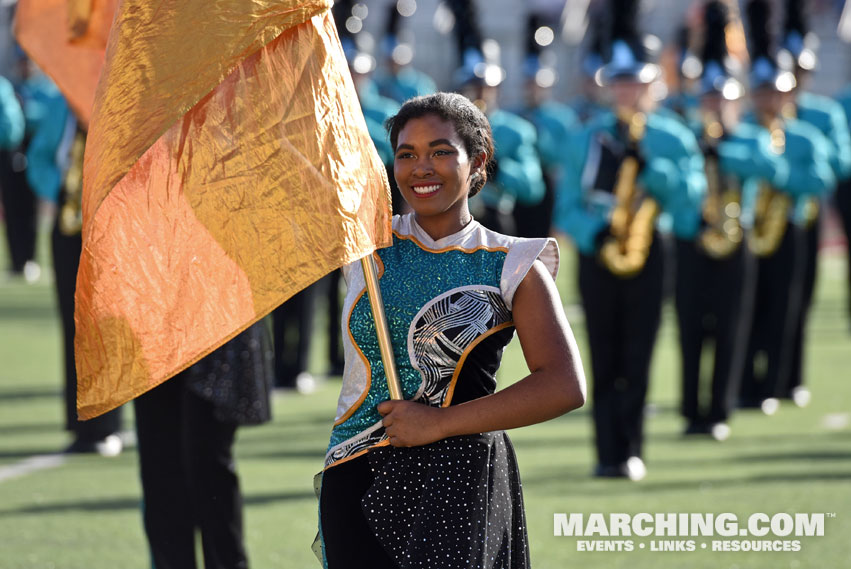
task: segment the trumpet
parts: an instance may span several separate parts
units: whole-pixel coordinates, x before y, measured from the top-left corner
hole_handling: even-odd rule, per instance
[[[790,197],[774,189],[767,183],[761,181],[755,206],[754,217],[754,229],[749,233],[748,245],[752,252],[759,257],[767,257],[773,255],[777,250],[787,229],[789,213],[792,203]],[[785,134],[782,120],[776,118],[762,123],[768,125],[771,136],[771,149],[777,154],[783,154],[785,150]]]
[[[602,263],[612,274],[624,278],[632,277],[642,270],[647,260],[652,242],[655,219],[659,212],[659,207],[655,200],[645,195],[639,196],[636,190],[636,184],[640,166],[638,160],[633,156],[627,156],[620,165],[615,185],[615,206],[611,216],[610,226],[611,236],[607,237],[600,250],[599,256]],[[629,126],[629,145],[636,146],[642,140],[646,131],[646,116],[640,112],[619,112],[619,118]],[[640,203],[635,207],[636,199],[640,199]]]
[[[71,236],[79,234],[82,229],[82,201],[83,179],[83,164],[86,136],[84,132],[78,131],[75,135],[70,152],[70,164],[65,176],[65,200],[60,209],[58,223],[60,232],[64,235]]]
[[[699,236],[699,244],[709,257],[715,259],[725,259],[734,253],[742,243],[743,231],[740,222],[741,206],[739,193],[729,186],[731,181],[720,172],[717,148],[724,131],[720,122],[714,115],[707,113],[704,117],[704,145],[709,151],[705,153],[705,171],[707,182],[707,196],[703,206],[703,217],[708,225]]]

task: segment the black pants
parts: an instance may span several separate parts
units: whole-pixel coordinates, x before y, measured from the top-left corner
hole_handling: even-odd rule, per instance
[[[273,340],[275,359],[275,385],[279,387],[295,387],[298,374],[306,371],[313,329],[315,300],[317,285],[315,283],[297,293],[284,303],[273,311]]]
[[[320,500],[320,520],[322,536],[326,546],[324,552],[329,569],[353,569],[357,567],[368,567],[372,569],[393,569],[399,567],[376,538],[362,510],[361,500],[373,483],[373,475],[367,455],[363,455],[332,467],[324,472]],[[357,562],[357,560],[368,560],[368,565]]]
[[[476,219],[480,224],[489,229],[505,235],[516,235],[513,216],[502,212],[496,208],[488,205],[484,205],[481,212],[476,213]]]
[[[805,347],[807,321],[813,297],[817,275],[817,268],[821,221],[822,216],[820,207],[818,218],[811,225],[800,230],[802,243],[799,249],[803,258],[798,261],[798,265],[801,269],[800,279],[802,279],[800,293],[800,299],[797,312],[791,317],[792,324],[791,357],[789,371],[784,383],[778,387],[778,397],[791,397],[793,390],[803,384],[804,351]]]
[[[851,179],[840,182],[836,193],[836,200],[837,208],[840,214],[846,237],[848,258],[847,301],[847,305],[849,320],[851,320]]]
[[[91,442],[101,440],[107,436],[120,431],[122,422],[122,407],[86,421],[78,421],[76,408],[77,396],[77,377],[74,350],[75,327],[74,316],[75,302],[74,298],[77,274],[81,253],[81,235],[64,235],[58,230],[58,221],[54,226],[52,234],[52,249],[56,288],[63,335],[63,348],[65,376],[65,407],[66,429],[74,433],[76,440],[83,442]]]
[[[18,273],[22,272],[25,262],[35,259],[37,200],[26,180],[26,159],[22,149],[13,151],[0,151],[0,190],[4,212],[7,240],[10,253],[12,271]]]
[[[242,500],[232,452],[236,429],[235,424],[218,421],[213,414],[213,405],[189,391],[184,371],[134,400],[141,479],[144,501],[144,525],[155,569],[192,569],[196,568],[195,549],[195,529],[201,532],[205,569],[234,569],[248,566],[243,540]]]
[[[804,268],[802,264],[803,235],[798,227],[789,225],[777,250],[773,255],[757,259],[756,291],[754,301],[753,318],[740,391],[740,404],[745,407],[757,406],[763,399],[780,396],[780,387],[786,385],[791,368],[794,322],[799,310],[803,289]]]
[[[641,456],[642,451],[644,406],[648,387],[650,364],[661,312],[663,273],[663,250],[656,234],[647,261],[642,271],[634,277],[625,279],[614,276],[599,263],[596,257],[579,255],[579,287],[585,314],[590,346],[593,380],[593,415],[596,432],[596,444],[599,463],[605,466],[622,464],[631,456]]]
[[[736,403],[744,364],[751,320],[755,279],[755,260],[745,246],[741,246],[729,258],[717,260],[710,257],[693,241],[678,240],[676,242],[676,304],[682,362],[682,396],[681,413],[691,423],[715,423],[727,420]],[[711,398],[708,406],[700,406],[700,367],[702,350],[710,344],[714,344],[711,389]]]
[[[328,325],[327,323],[328,343],[328,351],[329,371],[331,375],[342,375],[344,366],[344,360],[342,344],[342,335],[341,320],[342,304],[340,292],[340,281],[342,277],[341,269],[337,269],[326,276],[323,280],[326,287]]]
[[[538,204],[527,206],[517,203],[514,207],[513,214],[515,230],[515,235],[521,237],[536,238],[549,236],[553,217],[555,198],[555,183],[550,175],[544,174],[545,192],[543,199]]]

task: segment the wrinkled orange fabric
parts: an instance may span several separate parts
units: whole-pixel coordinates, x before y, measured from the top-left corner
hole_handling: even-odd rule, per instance
[[[154,4],[143,0],[123,0],[119,5],[92,116],[85,157],[83,250],[78,276],[76,302],[76,342],[79,417],[89,419],[135,397],[181,371],[258,320],[302,288],[336,268],[390,243],[390,195],[385,170],[369,137],[329,9],[331,1],[165,0]]]
[[[15,18],[15,34],[18,42],[29,56],[56,84],[63,93],[72,109],[83,124],[88,124],[95,96],[95,90],[103,63],[107,40],[118,0],[19,0]]]

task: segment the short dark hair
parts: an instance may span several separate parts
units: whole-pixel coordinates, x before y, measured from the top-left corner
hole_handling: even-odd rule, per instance
[[[456,132],[462,140],[468,154],[471,158],[485,152],[487,163],[483,165],[480,174],[471,184],[469,195],[472,196],[479,192],[487,180],[488,168],[493,158],[494,150],[492,131],[488,120],[484,113],[467,98],[457,93],[438,92],[434,94],[415,97],[406,101],[395,116],[389,118],[385,123],[392,147],[395,152],[399,134],[408,121],[430,115],[435,115],[452,124]]]

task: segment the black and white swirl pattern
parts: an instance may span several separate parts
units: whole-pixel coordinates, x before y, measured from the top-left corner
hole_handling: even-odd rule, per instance
[[[498,289],[489,287],[472,287],[463,289],[455,289],[436,298],[423,308],[414,320],[409,340],[413,363],[423,376],[423,384],[417,397],[433,406],[439,406],[444,400],[451,378],[464,351],[480,336],[496,326],[511,320],[512,316]]]

